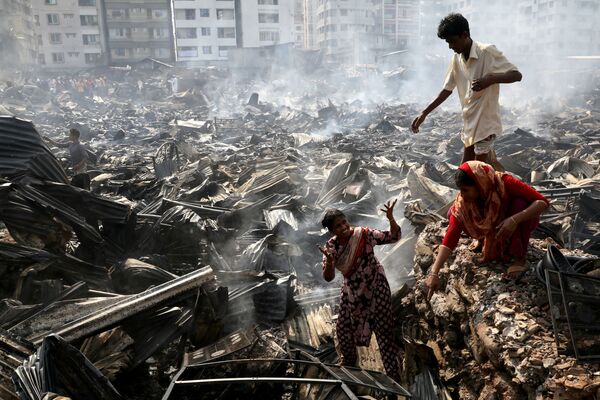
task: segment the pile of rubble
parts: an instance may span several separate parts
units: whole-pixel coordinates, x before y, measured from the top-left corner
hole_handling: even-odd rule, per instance
[[[216,70],[181,80],[175,93],[167,85],[175,70],[147,72],[112,70],[101,86],[83,93],[55,83],[14,83],[1,88],[3,113],[31,119],[32,123],[10,116],[0,117],[0,255],[1,259],[0,354],[0,393],[7,398],[38,399],[48,392],[88,399],[197,398],[243,398],[250,394],[263,398],[355,398],[363,396],[409,395],[403,388],[383,375],[375,341],[361,352],[361,368],[338,368],[333,330],[339,297],[340,276],[331,286],[322,281],[319,245],[328,238],[318,224],[323,211],[331,206],[345,211],[352,223],[387,228],[379,205],[395,197],[405,204],[401,242],[377,251],[391,284],[406,356],[404,385],[415,396],[445,385],[447,391],[473,397],[484,377],[506,387],[506,394],[555,393],[583,385],[578,393],[592,393],[595,375],[566,356],[557,359],[546,290],[528,274],[520,284],[503,283],[492,269],[474,268],[463,247],[447,272],[448,286],[428,303],[419,290],[423,272],[432,261],[445,210],[456,194],[452,176],[463,149],[457,134],[462,123],[458,113],[440,112],[423,124],[428,140],[420,140],[407,129],[419,108],[413,104],[374,105],[358,99],[344,103],[291,91],[277,103],[260,101],[287,92],[272,81],[266,97],[260,82],[238,81]],[[535,128],[535,133],[517,128],[525,117],[514,110],[503,110],[507,133],[498,140],[498,153],[508,170],[544,190],[554,201],[552,211],[544,216],[538,235],[563,246],[598,253],[597,191],[600,109],[599,94],[592,92]],[[48,147],[42,137],[63,138],[68,127],[78,127],[90,154],[91,192],[68,186],[66,151]],[[429,351],[417,344],[430,345],[440,366],[438,377],[434,363],[415,364],[417,354],[426,359]],[[542,242],[536,242],[531,254],[532,262],[542,257]],[[318,90],[335,92],[335,86],[323,84]],[[523,281],[538,289],[523,292]]]
[[[554,329],[552,313],[557,319],[563,304],[549,302],[548,287],[533,268],[518,282],[501,278],[506,266],[494,263],[482,264],[476,260],[479,256],[468,249],[469,241],[462,239],[452,258],[440,272],[443,288],[428,300],[424,282],[429,268],[433,262],[433,250],[439,246],[443,237],[444,222],[427,225],[417,241],[415,263],[417,281],[415,290],[402,299],[402,315],[406,330],[402,332],[409,346],[414,343],[425,343],[431,350],[447,390],[454,397],[465,399],[499,398],[506,399],[585,399],[600,395],[600,364],[577,363],[577,356],[564,350],[572,348],[569,330]],[[547,248],[553,245],[552,239],[533,239],[528,256],[529,264],[536,265],[544,259]],[[577,272],[593,278],[600,272],[600,259],[587,257],[580,251],[563,251],[566,255],[586,260],[586,266]],[[579,309],[576,317],[591,324],[597,323],[597,305],[592,308]],[[596,343],[598,331],[594,330],[590,343],[577,345],[592,349],[590,360],[597,359]],[[600,295],[600,281],[589,277],[593,296]],[[570,302],[567,307],[584,307],[582,303]],[[580,321],[570,321],[574,326]]]

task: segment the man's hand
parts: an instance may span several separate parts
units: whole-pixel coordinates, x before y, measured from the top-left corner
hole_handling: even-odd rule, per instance
[[[386,216],[390,221],[394,219],[393,212],[395,206],[397,201],[397,199],[392,202],[393,201],[389,201],[384,205],[384,209],[380,209],[380,211],[382,211],[386,213]]]
[[[472,90],[476,91],[480,91],[485,89],[495,83],[492,76],[488,75],[487,75],[483,77],[482,78],[473,80],[472,85]]]
[[[422,113],[417,117],[415,118],[411,125],[411,128],[412,132],[417,133],[419,132],[419,127],[425,120],[428,114]]]
[[[428,288],[428,292],[427,299],[431,299],[432,295],[436,291],[440,288],[440,280],[438,274],[430,274],[427,278],[425,282],[425,284]]]
[[[503,241],[511,237],[518,225],[513,217],[509,217],[502,222],[497,228],[498,231],[496,235],[496,239]]]

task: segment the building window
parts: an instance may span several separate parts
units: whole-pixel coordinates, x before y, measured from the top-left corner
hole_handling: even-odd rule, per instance
[[[258,4],[261,5],[278,5],[278,0],[258,0]]]
[[[348,16],[348,9],[340,9],[340,16]]]
[[[384,27],[384,33],[387,34],[392,34],[396,32],[396,28],[395,24],[385,24]]]
[[[280,36],[279,31],[260,31],[259,34],[259,40],[262,41],[272,41],[276,42],[279,41]]]
[[[85,63],[88,64],[96,64],[100,61],[101,57],[101,54],[99,53],[85,53]]]
[[[99,35],[93,34],[83,34],[82,36],[82,40],[84,45],[89,45],[98,44],[99,42]]]
[[[210,46],[203,46],[202,49],[203,54],[212,54],[212,47]]]
[[[183,47],[178,47],[177,50],[178,57],[183,58],[198,57],[198,48],[195,46],[181,46]]]
[[[79,6],[96,6],[96,0],[78,0],[78,2]]]
[[[65,33],[66,38],[68,39],[72,39],[76,37],[76,33]]]
[[[258,15],[259,23],[278,23],[279,21],[279,14],[277,13],[259,13]]]
[[[79,56],[79,52],[69,52],[67,53],[69,58],[75,58]]]
[[[39,54],[38,57],[38,63],[41,65],[45,65],[46,63],[45,59],[45,55],[43,54]]]
[[[231,27],[232,28],[218,28],[218,38],[235,38],[235,28]]]
[[[39,26],[39,15],[34,15],[34,18],[36,26]]]
[[[192,20],[196,19],[196,10],[194,9],[178,9],[175,11],[176,15],[176,20]]]
[[[129,28],[113,28],[109,29],[109,37],[112,38],[127,38],[131,36],[131,29]]]
[[[111,10],[110,13],[111,14],[113,19],[122,19],[128,17],[129,10]]]
[[[167,10],[160,9],[156,9],[152,11],[153,18],[156,19],[163,19],[167,17]]]
[[[234,15],[234,10],[232,9],[217,9],[216,11],[218,20],[234,20],[235,16]]]
[[[210,17],[210,10],[208,9],[199,9],[200,18],[201,17]]]
[[[154,56],[156,57],[163,58],[170,57],[171,53],[170,49],[168,48],[155,48],[154,51]]]
[[[197,38],[197,29],[195,28],[177,28],[176,31],[176,37],[179,39],[193,39]]]
[[[45,0],[45,5],[55,5],[57,4],[57,0]]]
[[[149,28],[150,37],[152,38],[161,39],[168,38],[169,32],[170,31],[166,28]],[[191,29],[197,29],[195,28],[188,28]]]
[[[117,48],[113,50],[115,55],[117,56],[124,57],[126,54],[126,49],[122,48]]]
[[[211,28],[209,27],[202,27],[201,30],[201,36],[210,36],[211,34]]]
[[[228,55],[228,51],[233,48],[235,48],[235,46],[219,46],[218,49],[219,53],[219,57],[227,57]]]
[[[98,24],[98,19],[96,15],[81,15],[80,17],[81,25],[84,26],[97,26]]]
[[[58,44],[62,43],[61,34],[59,33],[50,33],[50,43],[53,44]]]
[[[52,53],[52,62],[55,64],[62,64],[65,62],[64,59],[64,53],[60,52],[62,53]]]
[[[68,13],[64,14],[63,13],[63,18],[66,20],[72,20],[74,18],[74,14]]]
[[[48,25],[58,25],[59,23],[59,15],[57,14],[47,14],[47,21]]]

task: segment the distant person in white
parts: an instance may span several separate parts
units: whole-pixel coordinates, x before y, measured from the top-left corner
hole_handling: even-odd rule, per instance
[[[448,98],[454,89],[457,89],[461,105],[464,126],[461,135],[464,146],[462,163],[473,160],[482,161],[492,165],[498,171],[505,170],[497,161],[493,147],[495,139],[502,133],[499,99],[499,84],[516,82],[522,80],[522,75],[494,45],[479,43],[471,39],[468,21],[460,14],[453,13],[442,19],[438,28],[438,37],[445,40],[455,53],[448,68],[443,89],[432,103],[425,108],[419,116],[415,118],[411,126],[412,131],[416,133],[428,115]]]

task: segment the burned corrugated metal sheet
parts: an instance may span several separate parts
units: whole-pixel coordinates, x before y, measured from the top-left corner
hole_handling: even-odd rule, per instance
[[[23,176],[29,176],[57,182],[67,183],[68,179],[64,171],[58,161],[44,143],[42,139],[32,123],[18,118],[6,116],[0,116],[0,176],[11,179]]]

